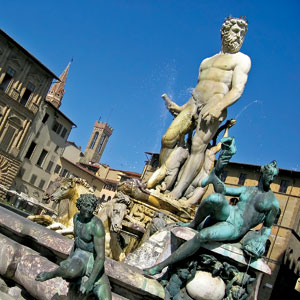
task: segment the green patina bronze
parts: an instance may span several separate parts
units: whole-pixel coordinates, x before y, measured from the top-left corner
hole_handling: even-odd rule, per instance
[[[36,280],[39,281],[45,281],[55,277],[62,277],[71,283],[72,288],[86,295],[93,291],[97,298],[103,300],[108,300],[112,299],[110,283],[104,271],[105,249],[105,230],[102,221],[93,214],[99,200],[94,196],[90,194],[82,194],[78,199],[76,205],[79,211],[74,217],[74,235],[75,239],[73,247],[68,258],[60,263],[60,266],[55,270],[48,272],[43,272],[37,275]]]
[[[195,276],[197,266],[197,262],[192,260],[193,261],[181,263],[172,266],[171,270],[167,272],[160,282],[164,286],[165,292],[165,300],[182,300],[191,299],[187,294],[183,295],[181,289],[187,285],[185,284]]]
[[[198,231],[194,238],[186,242],[182,245],[164,261],[148,269],[144,270],[145,275],[154,275],[160,273],[164,267],[183,261],[197,252],[204,243],[215,241],[222,241],[226,242],[233,241],[243,238],[242,243],[243,250],[249,255],[256,258],[261,257],[265,251],[265,244],[271,232],[271,228],[276,217],[279,211],[279,204],[273,193],[270,189],[270,185],[278,173],[277,165],[275,160],[261,168],[261,177],[258,186],[226,187],[219,177],[224,167],[232,156],[236,151],[234,138],[227,138],[222,141],[223,145],[223,150],[217,162],[216,166],[209,175],[201,184],[206,185],[212,182],[216,192],[204,199],[199,206],[194,219],[191,223],[178,223],[178,225],[192,228]],[[225,195],[239,198],[237,205],[231,206],[226,199]],[[258,231],[248,231],[261,223],[263,223],[262,228]]]

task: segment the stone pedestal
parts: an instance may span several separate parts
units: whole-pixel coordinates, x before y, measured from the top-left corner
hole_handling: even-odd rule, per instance
[[[240,243],[232,244],[224,244],[215,242],[206,244],[199,250],[195,256],[188,259],[199,259],[203,258],[204,263],[199,265],[194,279],[188,282],[186,286],[186,292],[192,299],[203,300],[211,300],[234,299],[229,296],[238,293],[251,294],[247,299],[256,299],[257,290],[259,287],[259,280],[255,285],[254,278],[259,279],[261,274],[270,274],[271,270],[262,259],[254,260],[248,259],[244,254],[240,247]],[[127,257],[125,262],[136,267],[143,268],[148,268],[164,260],[172,254],[182,243],[193,238],[196,232],[192,229],[183,227],[174,227],[167,230],[163,230],[151,236],[149,240],[138,249]],[[167,271],[166,267],[161,274],[156,275],[156,278],[160,278]],[[211,264],[204,261],[210,257],[213,259]],[[213,269],[215,263],[217,269]],[[227,277],[226,272],[231,274]]]

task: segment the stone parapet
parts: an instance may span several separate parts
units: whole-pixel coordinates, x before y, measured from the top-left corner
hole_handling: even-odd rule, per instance
[[[17,268],[20,273],[20,278],[11,277],[20,284],[37,299],[47,300],[52,298],[41,297],[37,294],[39,290],[47,289],[49,295],[53,295],[52,280],[43,283],[32,281],[39,272],[49,270],[57,265],[48,260],[59,262],[67,257],[73,245],[73,241],[42,226],[20,216],[0,206],[0,232],[1,236],[5,242],[0,242],[0,253],[7,253],[7,261],[13,261],[14,257],[21,255],[22,259],[16,261],[21,264]],[[125,300],[123,299],[137,300],[164,299],[164,288],[155,280],[144,277],[140,269],[106,258],[105,265],[105,269],[111,283],[114,294],[113,299],[118,300]],[[64,287],[66,282],[62,280],[54,284],[55,286]],[[3,267],[4,271],[2,273],[0,265],[0,274],[7,276],[7,270],[12,269]],[[61,293],[65,293],[65,288],[61,288]],[[13,246],[7,247],[8,244]],[[34,291],[30,292],[33,287]]]

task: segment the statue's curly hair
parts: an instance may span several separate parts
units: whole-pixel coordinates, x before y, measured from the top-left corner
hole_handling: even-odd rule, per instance
[[[268,164],[267,164],[263,166],[261,166],[260,171],[262,173],[266,171],[275,175],[276,176],[277,176],[279,172],[279,167],[278,169],[277,163],[274,159],[273,161]]]
[[[92,194],[81,194],[79,198],[77,199],[76,206],[78,209],[79,210],[80,210],[82,206],[89,204],[93,207],[93,210],[95,210],[99,201],[99,198],[98,198]]]
[[[245,33],[247,32],[248,28],[248,21],[244,18],[246,17],[235,18],[231,16],[228,16],[225,20],[222,26],[221,31],[221,35],[222,35],[228,31],[234,24],[238,24],[240,27],[244,27],[245,29]]]

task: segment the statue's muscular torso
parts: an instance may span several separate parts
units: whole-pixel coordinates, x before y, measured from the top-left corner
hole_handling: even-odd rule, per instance
[[[79,214],[75,214],[75,221],[74,232],[76,248],[80,248],[81,249],[89,252],[93,252],[94,248],[93,239],[93,229],[95,225],[94,224],[97,220],[95,216],[88,222],[86,223],[81,222],[80,219]]]
[[[278,202],[271,190],[267,192],[260,191],[257,187],[244,187],[245,191],[241,194],[239,202],[236,206],[231,206],[231,211],[230,215],[226,221],[234,225],[239,232],[239,236],[243,235],[250,229],[264,222],[268,213],[272,210],[273,206],[278,206]]]
[[[205,104],[212,101],[217,101],[222,99],[228,92],[231,88],[233,77],[233,72],[235,68],[239,65],[244,66],[245,64],[248,65],[250,60],[248,56],[240,52],[234,54],[224,53],[219,53],[211,57],[206,59],[201,63],[199,72],[198,81],[193,93],[193,97],[196,101],[198,105],[201,104]]]

